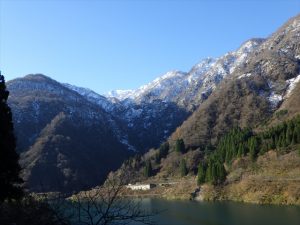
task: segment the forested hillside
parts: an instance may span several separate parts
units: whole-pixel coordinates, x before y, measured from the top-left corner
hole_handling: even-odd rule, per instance
[[[243,128],[248,127],[254,128],[263,122],[271,118],[273,114],[280,106],[284,107],[285,104],[290,105],[289,101],[293,101],[293,105],[294,109],[290,112],[291,115],[296,113],[299,101],[294,94],[297,90],[295,87],[299,79],[300,63],[300,51],[298,35],[300,31],[300,15],[289,21],[269,38],[253,52],[249,55],[248,60],[241,66],[235,70],[233,74],[225,79],[218,88],[196,111],[188,120],[171,135],[170,142],[173,143],[180,138],[184,139],[186,145],[192,148],[209,144],[216,144],[219,138],[233,127],[238,126]]]
[[[126,161],[116,174],[125,172],[130,174],[132,182],[142,181],[149,182],[161,182],[165,180],[174,180],[190,178],[196,178],[195,183],[209,187],[202,194],[209,199],[219,198],[238,199],[231,191],[225,192],[232,187],[241,188],[241,195],[239,200],[245,201],[245,188],[253,188],[255,184],[246,179],[253,175],[257,182],[263,185],[269,179],[271,183],[270,188],[282,198],[278,203],[289,202],[296,203],[299,196],[294,192],[289,193],[288,197],[283,195],[282,189],[277,189],[275,181],[286,181],[286,185],[292,188],[300,178],[297,172],[300,168],[299,160],[300,128],[300,100],[299,96],[300,64],[300,48],[299,43],[300,15],[289,21],[273,34],[248,56],[247,60],[242,64],[229,76],[224,79],[217,88],[179,128],[172,134],[168,140],[157,149],[152,149],[144,155],[138,155]],[[272,169],[277,171],[276,166],[281,158],[284,162],[281,168],[286,171],[271,175],[267,179],[260,177],[270,173]],[[292,160],[293,167],[288,166],[285,160]],[[268,163],[266,159],[269,155],[273,155],[272,161]],[[247,200],[255,202],[261,201],[253,197]],[[239,186],[240,182],[247,182],[245,186]],[[268,199],[268,193],[264,193]],[[269,199],[271,203],[275,199]]]

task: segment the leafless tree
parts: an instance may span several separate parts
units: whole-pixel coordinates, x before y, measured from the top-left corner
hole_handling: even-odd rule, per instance
[[[135,224],[154,224],[153,217],[156,213],[154,212],[149,212],[141,207],[141,200],[123,197],[123,194],[126,188],[127,180],[123,175],[120,179],[120,176],[109,176],[109,177],[103,186],[94,189],[89,191],[83,191],[75,195],[71,199],[71,203],[68,207],[67,214],[72,215],[74,223],[80,225],[111,225],[109,224],[118,225],[120,224],[125,225],[135,222]]]
[[[81,225],[124,225],[133,223],[136,224],[147,224],[151,225],[154,224],[153,219],[155,212],[149,212],[141,207],[141,199],[129,198],[123,195],[126,190],[127,179],[124,175],[120,176],[114,176],[110,175],[103,186],[92,189],[93,190],[79,192],[78,194],[74,195],[66,200],[62,195],[54,195],[45,197],[51,208],[57,212],[57,220],[71,221],[72,224]]]

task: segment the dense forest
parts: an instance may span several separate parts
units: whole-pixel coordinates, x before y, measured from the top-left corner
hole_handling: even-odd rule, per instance
[[[284,151],[286,147],[300,143],[300,116],[296,116],[295,118],[268,129],[262,132],[256,133],[250,129],[242,129],[238,127],[233,129],[221,138],[217,146],[213,152],[208,155],[204,163],[202,161],[199,165],[198,172],[198,184],[201,184],[205,182],[210,182],[214,184],[221,184],[226,178],[226,172],[224,167],[224,163],[229,164],[236,158],[249,155],[252,161],[256,160],[257,156],[262,154],[271,149],[275,149],[278,151]]]
[[[140,180],[155,176],[162,172],[168,163],[172,162],[174,166],[166,172],[171,176],[170,172],[174,172],[177,176],[182,177],[189,175],[197,175],[197,181],[198,185],[205,183],[210,183],[214,185],[221,185],[226,179],[227,171],[226,167],[231,165],[234,160],[244,157],[248,157],[254,163],[258,156],[263,154],[270,150],[275,150],[280,153],[286,153],[289,147],[300,143],[300,116],[297,116],[292,119],[282,122],[275,126],[259,131],[255,131],[249,128],[245,128],[235,127],[221,137],[216,145],[207,145],[206,147],[200,146],[195,150],[186,146],[183,139],[178,139],[173,146],[167,142],[162,143],[159,148],[143,156],[137,155],[125,161],[123,165],[122,170],[132,175],[133,179]],[[195,168],[194,163],[197,163]]]

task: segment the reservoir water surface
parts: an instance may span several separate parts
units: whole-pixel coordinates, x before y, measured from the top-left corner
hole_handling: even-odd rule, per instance
[[[300,206],[287,206],[265,205],[247,204],[243,203],[225,202],[203,202],[181,201],[173,201],[158,199],[150,199],[142,199],[142,206],[147,210],[151,212],[161,211],[153,218],[156,225],[300,225]]]

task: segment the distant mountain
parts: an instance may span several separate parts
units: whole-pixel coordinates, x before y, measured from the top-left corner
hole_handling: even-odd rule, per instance
[[[245,51],[245,57],[238,54],[242,60],[227,70],[217,69],[216,61],[206,73],[206,77],[215,78],[210,85],[202,85],[199,91],[206,87],[211,87],[212,92],[198,106],[188,119],[182,123],[159,148],[150,150],[142,156],[136,156],[126,160],[115,174],[119,175],[125,171],[131,182],[153,182],[182,181],[172,187],[164,189],[162,196],[173,193],[172,199],[183,193],[188,195],[197,188],[196,179],[199,163],[204,175],[202,183],[209,181],[214,175],[220,179],[215,182],[216,188],[207,184],[200,188],[200,195],[207,194],[211,200],[222,199],[261,203],[299,204],[299,194],[293,190],[300,185],[295,183],[299,180],[300,114],[300,14],[290,20],[268,38],[264,40],[256,39],[246,42],[243,46],[248,46],[253,41],[258,44],[250,51]],[[145,176],[144,171],[148,163],[151,162],[152,172],[150,177]],[[181,170],[183,161],[188,173],[187,177],[182,178]],[[208,76],[212,71],[229,71],[223,75]],[[182,184],[189,183],[194,189],[182,190]],[[182,140],[184,144],[181,151],[176,150]],[[155,189],[152,193],[159,193]],[[287,192],[289,188],[294,191]],[[232,58],[227,54],[227,59]],[[198,102],[195,97],[193,102]]]
[[[115,105],[110,112],[121,120],[128,129],[129,142],[141,152],[144,152],[153,147],[157,147],[200,105],[216,90],[218,85],[223,79],[231,74],[246,62],[248,55],[261,45],[265,39],[251,39],[243,44],[237,51],[230,52],[221,57],[216,59],[208,58],[195,65],[189,72],[173,71],[168,72],[149,83],[135,90],[114,91],[109,93],[106,97]]]
[[[109,171],[117,168],[124,159],[137,152],[143,153],[149,149],[160,145],[216,88],[219,82],[246,59],[246,56],[264,41],[259,39],[254,39],[247,42],[235,52],[228,53],[223,57],[216,59],[207,58],[196,65],[187,73],[176,71],[171,71],[134,91],[116,91],[105,97],[89,89],[67,84],[62,84],[41,74],[30,75],[10,81],[7,85],[10,93],[9,103],[13,111],[16,134],[18,141],[18,150],[21,154],[21,162],[24,167],[24,176],[30,189],[36,191],[63,190],[68,191],[93,186],[100,183]],[[49,174],[49,178],[42,176],[43,172]],[[107,160],[109,157],[112,161]]]
[[[108,172],[118,167],[124,159],[133,154],[146,152],[151,148],[156,148],[169,138],[171,145],[179,138],[183,138],[188,148],[196,148],[215,143],[232,126],[254,126],[273,117],[276,109],[293,107],[295,111],[288,109],[287,115],[291,116],[297,112],[298,99],[296,94],[299,71],[299,17],[296,17],[267,39],[251,39],[242,44],[240,48],[216,59],[206,58],[196,65],[188,72],[170,71],[136,90],[113,91],[104,97],[89,89],[60,83],[40,74],[27,76],[10,81],[7,85],[10,92],[9,103],[13,111],[16,134],[18,139],[18,150],[21,154],[21,160],[29,187],[33,190],[54,190],[59,189],[70,190],[93,186],[100,183]],[[41,176],[45,172],[52,176],[48,180]]]
[[[191,109],[192,106],[197,107],[201,102],[207,98],[221,80],[228,75],[234,72],[236,68],[242,65],[246,61],[248,54],[255,50],[260,45],[264,42],[264,39],[251,39],[243,44],[237,51],[230,52],[221,57],[216,59],[210,58],[206,58],[196,65],[187,73],[179,71],[170,71],[154,80],[148,84],[141,87],[136,90],[119,90],[108,93],[107,97],[113,97],[118,99],[121,101],[131,101],[138,104],[145,102],[149,103],[154,100],[161,100],[165,102],[173,102],[178,105]]]
[[[126,135],[122,130],[117,121],[100,107],[85,99],[82,95],[43,75],[29,75],[23,78],[13,80],[7,83],[10,94],[9,103],[12,109],[18,146],[18,150],[21,154],[21,163],[24,168],[24,174],[30,189],[36,191],[64,190],[65,191],[78,190],[96,185],[102,182],[108,172],[116,168],[131,153],[128,149],[132,146],[127,145]]]
[[[173,142],[179,138],[183,138],[186,144],[191,147],[203,146],[216,143],[223,134],[234,126],[247,127],[254,127],[264,121],[270,119],[281,106],[287,110],[289,115],[299,113],[300,98],[295,96],[298,86],[300,70],[300,44],[299,40],[300,28],[300,16],[297,16],[288,22],[253,51],[249,53],[245,61],[233,71],[231,75],[226,77],[216,90],[193,114],[190,118],[183,123],[171,136],[170,141]],[[289,102],[290,97],[293,97],[293,107]],[[290,111],[290,109],[287,104],[294,109]]]

